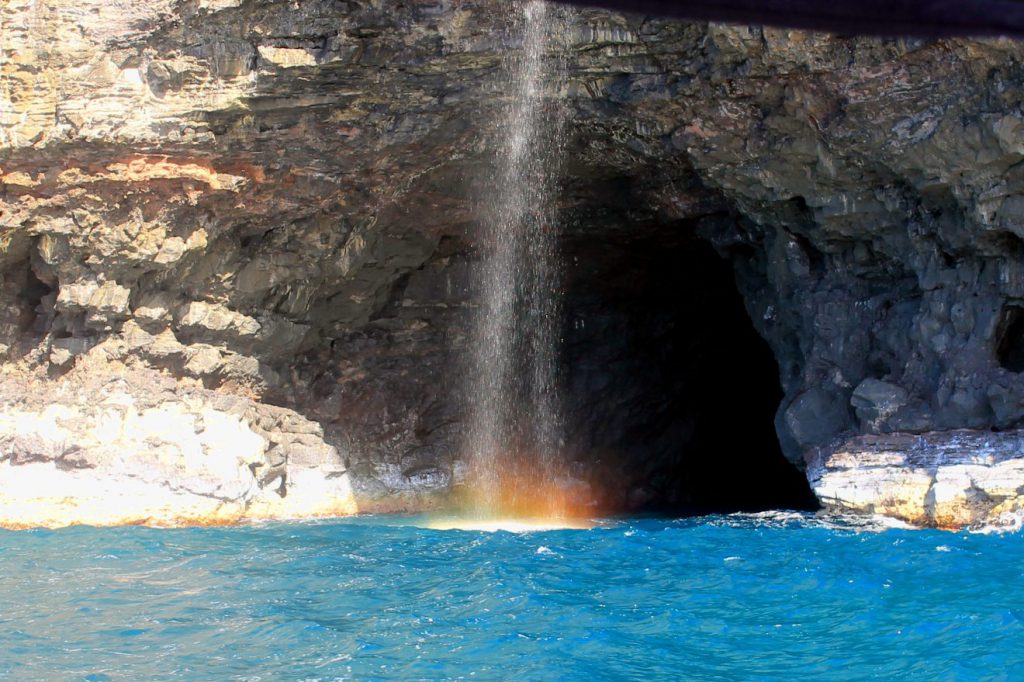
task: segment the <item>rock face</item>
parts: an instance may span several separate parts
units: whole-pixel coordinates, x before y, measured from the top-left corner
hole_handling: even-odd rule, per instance
[[[221,524],[252,520],[346,515],[362,511],[390,511],[396,500],[381,501],[353,486],[337,449],[324,442],[322,427],[289,410],[181,384],[170,378],[121,366],[96,367],[95,355],[49,386],[53,393],[39,396],[40,378],[7,375],[1,384],[4,396],[0,416],[0,517],[8,527],[56,526],[70,523],[171,525],[190,524]],[[433,505],[428,497],[420,494],[414,504],[426,509]]]
[[[808,475],[815,490],[825,504],[847,512],[877,514],[899,518],[914,524],[956,529],[977,524],[983,520],[990,525],[1020,529],[1024,500],[1019,490],[1024,476],[1021,434],[985,434],[964,430],[937,434],[914,435],[900,434],[858,436],[809,464]]]
[[[319,426],[244,399],[184,391],[165,378],[156,390],[144,379],[124,371],[119,378],[100,383],[89,373],[83,382],[72,376],[57,385],[57,394],[42,403],[29,392],[12,401],[12,386],[5,386],[6,403],[0,421],[4,454],[0,513],[16,525],[45,525],[75,522],[103,525],[111,523],[217,523],[279,515],[300,515],[304,512],[350,513],[357,508],[334,449],[323,443]],[[319,467],[339,482],[333,489],[302,491],[303,485]]]
[[[421,508],[462,483],[460,368],[475,291],[476,205],[486,199],[481,170],[493,159],[496,103],[503,97],[501,57],[519,44],[507,7],[495,0],[419,0],[415,2],[232,0],[13,0],[0,7],[0,330],[5,392],[0,417],[0,523],[221,520],[253,516]],[[890,513],[921,523],[976,524],[1012,505],[1009,486],[947,514],[882,503],[886,486],[851,487],[831,474],[879,480],[874,447],[897,453],[882,467],[914,469],[918,442],[976,466],[964,430],[999,430],[1010,443],[1024,418],[1024,112],[1024,48],[1007,41],[886,41],[665,21],[584,10],[574,14],[568,84],[548,93],[571,102],[562,197],[565,263],[586,263],[595,244],[705,240],[730,262],[751,323],[773,352],[783,395],[774,425],[786,459],[809,476],[824,504]],[[650,420],[655,447],[635,449],[620,436],[597,437],[607,420],[579,409],[574,448],[583,468],[600,458],[625,499],[688,494],[655,478],[683,470],[693,433],[682,419]],[[76,481],[144,480],[165,499],[140,494],[121,518],[55,507],[48,492],[30,504],[28,476],[55,481],[61,500],[81,497]],[[629,373],[610,333],[576,345],[591,355],[566,354],[567,373],[602,380],[576,369],[604,353],[624,394],[658,390],[657,372]],[[638,288],[620,309],[651,309],[667,300]],[[154,440],[128,431],[171,423]],[[686,319],[694,336],[717,320]],[[703,282],[683,278],[670,285],[699,289]],[[925,466],[936,485],[944,469]]]

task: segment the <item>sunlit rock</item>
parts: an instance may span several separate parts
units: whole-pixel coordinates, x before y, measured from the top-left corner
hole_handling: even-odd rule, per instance
[[[862,436],[852,439],[831,451],[824,451],[815,456],[808,465],[808,476],[814,491],[826,508],[836,511],[884,515],[918,525],[952,528],[1016,525],[1024,505],[1024,441],[1019,434],[981,433],[967,430],[915,435]]]
[[[112,366],[103,373],[94,365],[68,374],[55,388],[61,401],[25,395],[12,399],[19,392],[13,376],[3,380],[8,392],[0,410],[0,526],[15,527],[143,523],[148,525],[217,524],[269,518],[305,518],[359,512],[343,460],[335,448],[324,443],[321,428],[291,412],[258,405],[250,400],[214,395],[206,391],[181,387],[166,378]]]

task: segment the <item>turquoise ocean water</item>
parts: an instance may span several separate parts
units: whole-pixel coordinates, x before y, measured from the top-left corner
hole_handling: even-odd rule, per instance
[[[397,679],[622,680],[1024,680],[1024,543],[1021,536],[898,530],[873,532],[805,517],[776,515],[621,521],[591,530],[520,533],[428,530],[411,525],[414,519],[379,518],[214,529],[76,528],[58,531],[0,532],[0,678],[16,680],[278,680]]]

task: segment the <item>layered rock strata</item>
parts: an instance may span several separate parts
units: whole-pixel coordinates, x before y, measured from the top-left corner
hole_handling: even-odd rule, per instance
[[[503,96],[501,58],[519,45],[504,4],[489,0],[374,2],[13,0],[0,7],[0,343],[6,364],[0,426],[0,523],[199,521],[372,509],[419,509],[462,483],[460,366],[474,294],[481,176],[495,154],[494,110]],[[886,502],[886,485],[849,486],[850,480],[880,481],[877,448],[896,453],[884,466],[915,470],[918,442],[978,467],[972,444],[994,428],[1011,444],[1024,417],[1024,86],[1023,47],[1008,41],[880,41],[582,11],[576,15],[567,86],[547,93],[572,105],[562,203],[567,260],[587,256],[576,244],[684,233],[707,240],[731,262],[752,323],[774,352],[784,396],[775,425],[785,456],[809,476],[825,505],[883,512],[923,524],[977,525],[1013,507],[1017,487],[965,486],[940,513]],[[685,449],[687,433],[678,431],[660,449],[618,453],[619,502]],[[79,498],[102,498],[124,481],[123,513],[107,516]],[[1015,470],[1013,447],[1000,449],[998,477]],[[290,471],[277,482],[265,477],[281,465]],[[976,504],[976,487],[994,502]],[[155,438],[130,433],[153,426]]]
[[[986,433],[963,430],[944,433],[867,435],[852,439],[828,454],[809,463],[808,474],[812,485],[824,504],[843,512],[879,515],[898,518],[917,525],[954,529],[977,525],[983,521],[987,526],[1020,529],[1024,511],[1024,498],[1019,494],[1024,473],[1023,442],[1020,434]]]

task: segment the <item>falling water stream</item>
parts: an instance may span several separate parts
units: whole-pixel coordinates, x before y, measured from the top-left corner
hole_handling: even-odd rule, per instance
[[[468,450],[471,456],[473,513],[485,516],[506,515],[560,517],[567,513],[559,482],[565,479],[565,466],[561,458],[562,421],[558,377],[560,267],[557,251],[556,179],[564,147],[564,103],[556,96],[565,78],[565,15],[541,1],[509,4],[510,22],[522,27],[522,50],[514,50],[504,64],[508,98],[500,113],[497,163],[490,177],[483,212],[482,238],[485,254],[479,273],[481,301],[474,323],[472,366],[467,394],[471,402]]]

